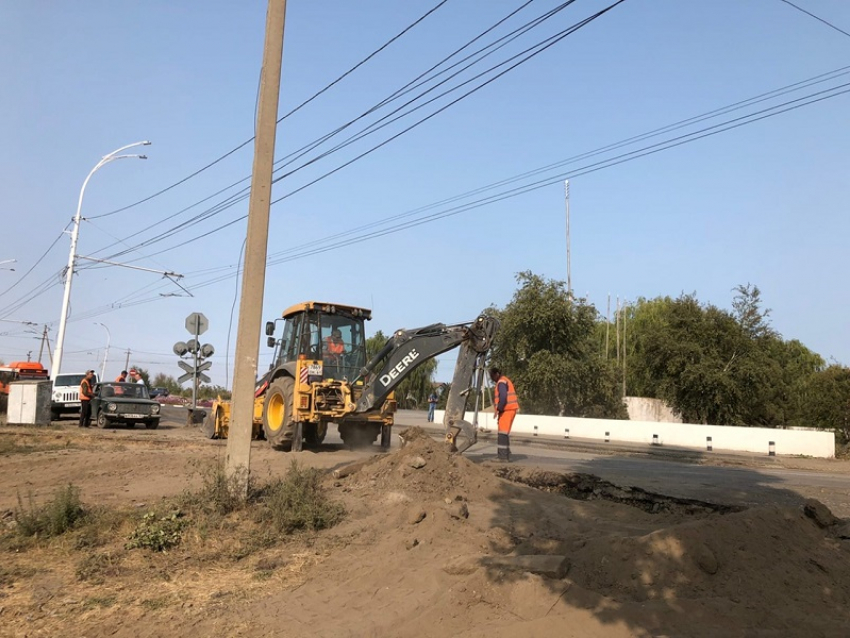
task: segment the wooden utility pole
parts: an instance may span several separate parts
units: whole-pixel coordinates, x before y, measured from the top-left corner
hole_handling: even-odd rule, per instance
[[[38,362],[41,363],[42,361],[43,354],[45,342],[47,341],[48,351],[50,350],[48,332],[48,327],[45,323],[43,330],[42,338],[41,339],[39,353],[38,358]]]
[[[238,485],[243,497],[247,496],[255,382],[257,374],[267,253],[268,233],[276,130],[280,85],[286,5],[286,0],[268,0],[267,18],[256,127],[254,159],[249,204],[247,233],[234,364],[234,376],[231,417],[225,463],[225,474]]]
[[[611,300],[610,293],[608,293],[607,301],[606,322],[605,347],[605,358],[607,362],[609,355],[609,344],[610,322],[610,316]]]

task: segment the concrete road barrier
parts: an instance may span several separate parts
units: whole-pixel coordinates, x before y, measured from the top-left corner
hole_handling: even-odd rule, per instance
[[[832,432],[821,431],[672,423],[532,415],[519,413],[514,421],[512,432],[520,435],[594,439],[604,442],[644,443],[648,446],[673,446],[705,451],[721,450],[747,452],[767,455],[799,455],[833,459],[835,452],[835,438]],[[490,412],[479,414],[479,428],[495,432],[497,428],[496,420]],[[442,423],[444,411],[438,410],[435,415],[435,423]]]

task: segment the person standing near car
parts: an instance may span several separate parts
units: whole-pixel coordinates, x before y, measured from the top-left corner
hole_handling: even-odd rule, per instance
[[[81,382],[79,392],[81,405],[79,427],[90,428],[91,414],[91,400],[94,396],[93,385],[94,370],[88,370]]]
[[[140,384],[145,384],[144,380],[137,370],[131,368],[130,372],[130,376],[133,383]]]
[[[126,370],[122,370],[118,377],[116,377],[115,382],[118,383],[123,383],[127,382],[127,377],[128,373]]]

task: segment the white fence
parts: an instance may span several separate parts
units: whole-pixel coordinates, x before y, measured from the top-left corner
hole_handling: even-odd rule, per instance
[[[801,455],[833,459],[835,451],[835,440],[833,432],[791,430],[764,428],[689,424],[530,415],[519,413],[514,422],[511,433],[555,437],[562,439],[577,438],[604,441],[665,445],[704,450],[720,450],[749,452],[767,455]],[[491,412],[479,413],[479,427],[495,432],[498,428]],[[435,422],[442,423],[444,411],[436,411]]]

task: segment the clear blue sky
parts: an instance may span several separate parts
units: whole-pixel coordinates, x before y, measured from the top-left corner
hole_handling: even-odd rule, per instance
[[[0,25],[0,208],[5,229],[0,240],[0,261],[16,258],[15,271],[0,270],[0,294],[0,318],[49,324],[55,340],[63,290],[58,275],[68,259],[68,237],[62,237],[27,278],[20,280],[73,217],[82,181],[102,155],[137,140],[152,139],[147,161],[126,160],[103,167],[90,182],[83,206],[83,217],[95,217],[148,196],[195,171],[252,136],[266,7],[264,2],[139,2],[6,0]],[[277,254],[434,203],[850,64],[850,38],[776,0],[628,0],[597,20],[394,141],[273,206],[268,252]],[[757,283],[778,331],[843,364],[850,363],[850,297],[845,275],[850,224],[846,193],[850,163],[849,94],[600,171],[571,177],[572,286],[604,312],[607,294],[624,299],[695,292],[701,301],[729,308],[734,285]],[[529,270],[550,278],[566,279],[564,178],[588,164],[850,81],[847,75],[656,139],[544,173],[549,186],[393,234],[272,266],[267,273],[264,316],[270,319],[298,300],[322,299],[373,307],[372,331],[472,319],[482,308],[510,301],[517,271]],[[108,328],[112,335],[108,376],[119,372],[129,347],[133,364],[178,375],[172,343],[186,339],[184,316],[193,311],[204,312],[212,324],[203,339],[216,347],[213,381],[225,383],[225,347],[237,280],[233,277],[201,287],[219,274],[233,275],[246,229],[244,220],[192,243],[184,243],[246,214],[245,200],[164,240],[115,259],[181,273],[194,298],[159,296],[182,291],[153,273],[82,265],[74,283],[64,371],[100,366]],[[516,1],[449,0],[428,18],[278,127],[277,157],[284,157],[357,117],[521,5]],[[280,113],[288,113],[436,5],[436,0],[290,1],[287,14]],[[250,144],[200,175],[142,205],[82,225],[79,254],[104,257],[157,235],[237,191],[236,187],[180,215],[181,210],[250,174],[254,147]],[[280,181],[274,196],[283,196],[347,162],[460,94],[456,93]],[[468,71],[446,89],[560,31],[609,3],[579,0]],[[38,340],[21,324],[0,322],[0,358],[7,360],[38,354]],[[798,0],[794,3],[850,32],[850,3],[839,0]],[[486,44],[559,4],[535,0],[477,45]],[[384,109],[297,161],[311,159],[389,111]],[[443,356],[437,377],[450,378],[452,356]]]

